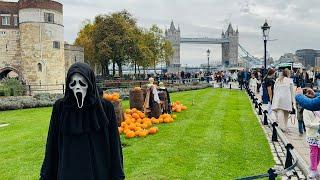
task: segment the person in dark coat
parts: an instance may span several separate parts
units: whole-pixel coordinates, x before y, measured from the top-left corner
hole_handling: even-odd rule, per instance
[[[66,83],[66,90],[64,98],[57,100],[54,104],[50,122],[44,159],[40,174],[40,180],[117,180],[121,180],[125,178],[123,170],[123,161],[122,152],[115,112],[113,106],[110,102],[103,100],[99,96],[97,87],[95,83],[95,77],[94,73],[86,63],[75,63],[70,68],[67,74]],[[76,73],[82,75],[87,83],[87,91],[80,109],[78,99],[72,89],[70,88],[73,81],[72,78]]]
[[[165,113],[171,114],[171,102],[170,95],[166,87],[165,87],[163,82],[160,82],[159,85],[159,89],[158,87],[159,94],[161,93],[165,93],[165,99],[164,96],[159,95],[159,99],[164,103],[162,104],[161,105],[163,110],[162,111],[163,115]]]

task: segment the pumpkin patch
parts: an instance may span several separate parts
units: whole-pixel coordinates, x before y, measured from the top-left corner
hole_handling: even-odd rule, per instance
[[[106,101],[107,100],[111,102],[115,101],[119,101],[120,99],[120,94],[118,93],[114,93],[110,94],[106,93],[103,93],[103,97]]]
[[[158,128],[153,126],[153,125],[163,123],[172,123],[177,117],[176,115],[164,114],[160,115],[159,119],[154,118],[150,118],[146,117],[144,113],[134,108],[130,109],[126,109],[124,114],[125,118],[125,119],[118,128],[120,134],[124,134],[126,138],[131,139],[129,138],[140,137],[142,138],[147,136],[148,135],[152,135],[158,133],[159,129]]]
[[[172,106],[172,111],[174,112],[178,112],[179,113],[185,110],[187,110],[187,106],[185,106],[179,101],[177,101],[173,103]]]

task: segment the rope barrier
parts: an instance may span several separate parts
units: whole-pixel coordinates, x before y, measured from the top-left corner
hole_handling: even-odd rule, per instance
[[[285,146],[286,150],[286,156],[285,165],[283,170],[276,170],[271,168],[267,171],[268,172],[263,174],[238,178],[235,180],[246,180],[259,179],[268,177],[269,179],[270,180],[275,180],[278,175],[283,175],[292,170],[297,166],[298,162],[298,160],[296,156],[293,152],[294,147],[291,143],[283,142],[283,143],[287,145]],[[278,136],[277,129],[278,131],[278,126],[277,122],[271,122],[271,121],[267,116],[268,111],[264,110],[266,111],[263,111],[264,116],[263,119],[263,124],[265,125],[269,125],[269,120],[273,131],[272,132],[272,139],[273,143],[278,141]],[[253,97],[255,105],[257,105],[257,101],[252,92],[247,89],[248,95]],[[262,107],[261,109],[262,104],[260,102],[258,105],[259,110],[258,111],[259,115],[262,115]],[[298,174],[294,170],[293,174],[299,178]]]

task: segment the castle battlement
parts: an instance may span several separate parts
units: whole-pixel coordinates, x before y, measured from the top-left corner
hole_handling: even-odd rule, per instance
[[[84,61],[84,52],[83,48],[67,44],[65,44],[64,39],[63,12],[63,6],[61,3],[49,0],[20,0],[17,2],[8,2],[0,1],[0,78],[5,77],[8,73],[8,69],[17,73],[22,80],[27,84],[64,84],[66,71],[74,62]]]

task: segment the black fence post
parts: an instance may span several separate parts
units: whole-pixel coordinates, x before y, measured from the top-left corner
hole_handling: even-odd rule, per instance
[[[262,103],[257,104],[259,105],[258,115],[262,115],[262,106],[261,108],[262,104]]]
[[[278,142],[277,136],[278,137],[277,133],[277,129],[275,128],[279,125],[275,122],[273,122],[272,125],[273,129],[272,136],[272,141],[274,142]]]
[[[285,169],[290,168],[288,167],[292,166],[293,162],[293,158],[291,153],[290,150],[292,150],[294,148],[292,144],[289,143],[285,146],[287,153],[285,164]]]
[[[274,171],[271,167],[268,171],[269,176],[269,180],[275,180],[277,176],[277,174],[275,174],[275,169]]]
[[[266,110],[263,111],[264,115],[263,125],[264,123],[264,125],[268,125],[267,115],[268,111]]]
[[[232,87],[231,82],[229,85],[231,91]]]
[[[63,91],[62,89],[63,93],[62,91],[63,95],[65,91],[65,85],[63,83],[62,87],[63,85]]]
[[[253,99],[255,100],[255,107],[257,110],[258,106],[258,99],[257,98]]]

